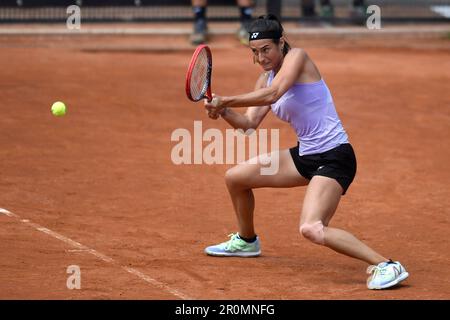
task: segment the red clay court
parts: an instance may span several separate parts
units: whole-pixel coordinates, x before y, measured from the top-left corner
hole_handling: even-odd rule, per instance
[[[354,182],[340,204],[331,224],[348,230],[386,256],[400,260],[410,272],[409,279],[393,290],[371,291],[366,288],[365,264],[309,243],[298,232],[299,214],[305,188],[256,190],[255,225],[262,242],[263,256],[252,259],[206,257],[202,250],[207,246],[225,240],[227,234],[236,231],[235,218],[223,178],[228,165],[174,165],[170,158],[172,147],[171,134],[177,127],[192,130],[194,121],[203,121],[203,128],[228,129],[226,122],[209,120],[200,104],[189,103],[184,92],[184,76],[194,47],[188,45],[186,36],[140,35],[1,35],[0,122],[0,215],[0,299],[381,299],[450,299],[449,255],[450,173],[448,139],[450,132],[450,98],[448,88],[450,81],[450,41],[442,35],[409,32],[380,35],[325,34],[318,35],[288,34],[291,45],[304,48],[317,64],[332,92],[338,112],[348,133],[358,158],[358,171]],[[238,94],[252,89],[260,69],[251,63],[251,52],[230,35],[214,35],[210,43],[214,58],[213,91],[222,94]],[[288,125],[269,115],[261,128],[280,128],[280,149],[296,145],[296,135]],[[66,270],[72,264],[81,268],[81,290],[68,290]],[[59,99],[67,104],[68,114],[58,119],[50,114],[50,106]]]

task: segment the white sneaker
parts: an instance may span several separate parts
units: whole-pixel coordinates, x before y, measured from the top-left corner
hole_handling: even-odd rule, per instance
[[[261,255],[260,242],[258,237],[253,243],[248,243],[239,237],[238,233],[228,235],[231,239],[225,242],[216,245],[210,246],[205,249],[205,253],[212,256],[223,256],[246,257],[255,257]]]
[[[407,278],[408,278],[409,274],[403,266],[397,261],[388,260],[390,261],[380,263],[376,266],[372,265],[367,268],[367,273],[372,275],[367,279],[367,285],[368,289],[383,289],[391,287],[396,285]]]

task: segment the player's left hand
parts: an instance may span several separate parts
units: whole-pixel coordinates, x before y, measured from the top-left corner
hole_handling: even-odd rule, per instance
[[[220,115],[213,110],[213,108],[209,107],[205,104],[206,114],[207,112],[208,117],[215,120],[219,118]]]

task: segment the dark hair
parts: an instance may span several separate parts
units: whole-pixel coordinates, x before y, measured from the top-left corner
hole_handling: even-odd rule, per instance
[[[272,14],[268,14],[266,15],[262,15],[252,22],[248,30],[250,34],[256,32],[266,32],[268,31],[273,32],[277,32],[283,35],[284,30],[280,22],[276,16]],[[285,44],[283,48],[283,55],[285,56],[291,48],[287,41],[285,39]],[[280,38],[273,38],[273,42],[278,45],[280,41]]]

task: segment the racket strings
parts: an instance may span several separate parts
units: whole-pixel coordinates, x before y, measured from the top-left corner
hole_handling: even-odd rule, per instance
[[[190,90],[192,98],[196,100],[201,99],[205,94],[207,90],[209,81],[208,76],[208,69],[209,71],[208,62],[208,56],[206,50],[202,50],[198,56],[193,69],[192,72],[190,84]]]

